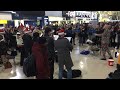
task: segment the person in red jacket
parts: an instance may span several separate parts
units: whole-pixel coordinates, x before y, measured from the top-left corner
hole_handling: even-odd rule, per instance
[[[36,42],[35,41],[32,48],[32,52],[36,60],[36,67],[37,73],[36,78],[39,79],[49,79],[50,75],[50,73],[49,69],[50,71],[49,67],[48,58],[48,54],[46,44],[46,38],[42,37],[39,37],[38,41],[37,39]]]

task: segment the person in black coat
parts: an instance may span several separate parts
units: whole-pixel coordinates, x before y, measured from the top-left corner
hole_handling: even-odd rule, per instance
[[[27,58],[31,53],[32,46],[33,44],[31,35],[28,34],[30,33],[25,33],[22,38],[23,38],[23,42],[25,50],[25,58]]]
[[[117,38],[118,42],[117,45],[117,49],[119,49],[120,43],[120,27],[117,32],[118,37]]]
[[[31,34],[30,36],[29,33],[25,33],[22,38],[23,40],[23,48],[21,49],[21,53],[20,66],[23,66],[24,59],[28,57],[32,52],[32,48],[33,42]]]
[[[17,45],[16,36],[14,34],[10,33],[9,37],[10,35],[9,39],[10,37],[9,47],[13,49],[16,49]]]
[[[73,35],[72,32],[72,27],[69,27],[68,30],[65,31],[66,35],[65,37],[72,37],[71,41],[69,42],[72,44]]]
[[[79,37],[79,42],[82,46],[85,42],[86,38],[86,33],[85,28],[81,26],[80,29],[80,31],[78,35]]]
[[[111,31],[110,44],[111,46],[115,47],[115,45],[116,33],[114,26],[112,26]]]
[[[54,61],[55,55],[54,44],[54,40],[52,36],[51,37],[52,32],[51,34],[52,31],[51,28],[47,27],[45,29],[45,33],[44,37],[46,38],[47,42],[48,55],[48,59],[50,70],[50,79],[53,79],[54,71]]]
[[[97,25],[96,32],[96,34],[102,34],[104,31],[102,28],[101,29],[99,25]],[[97,40],[96,45],[100,47],[101,47],[101,37],[97,36],[96,37],[96,42]]]

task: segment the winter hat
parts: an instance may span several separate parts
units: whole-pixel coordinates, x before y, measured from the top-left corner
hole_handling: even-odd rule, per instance
[[[4,28],[0,28],[0,34],[4,34],[5,32]]]
[[[27,28],[29,27],[26,27],[24,31],[24,33],[31,33],[32,31]]]
[[[65,34],[63,29],[61,29],[58,31],[58,35],[65,35],[66,33]]]
[[[17,35],[20,35],[22,33],[18,32],[17,31]]]

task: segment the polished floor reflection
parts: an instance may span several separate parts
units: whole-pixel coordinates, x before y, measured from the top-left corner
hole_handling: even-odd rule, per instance
[[[115,65],[113,66],[108,66],[108,62],[106,61],[104,61],[100,60],[101,56],[100,58],[100,53],[98,52],[97,51],[96,55],[91,54],[87,55],[81,55],[80,52],[81,51],[87,48],[88,46],[89,45],[79,46],[78,44],[74,46],[74,49],[71,54],[73,62],[74,62],[74,66],[73,69],[80,69],[82,72],[82,77],[74,78],[77,79],[105,79],[107,77],[108,73],[114,71],[116,69],[116,65],[117,59],[113,59],[115,60]],[[14,64],[12,69],[8,69],[4,70],[1,66],[0,69],[0,79],[35,79],[35,77],[29,77],[29,78],[25,76],[22,70],[22,67],[19,66],[19,54],[16,58],[17,65],[15,67]],[[55,63],[55,67],[54,78],[57,79],[58,79],[58,67],[57,63]],[[111,51],[114,55],[114,50],[112,50]],[[12,64],[14,63],[12,62],[14,61],[10,60]]]

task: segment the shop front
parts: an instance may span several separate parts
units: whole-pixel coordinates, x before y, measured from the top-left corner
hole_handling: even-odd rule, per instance
[[[13,14],[12,17],[13,15],[14,26],[17,27],[21,24],[25,26],[27,25],[28,26],[36,26],[37,24],[37,17],[32,17],[34,16],[30,17],[32,16],[27,16],[23,15]]]
[[[53,25],[57,25],[55,24],[60,25],[61,23],[62,20],[63,22],[63,17],[57,17],[49,16],[49,23]]]
[[[45,11],[45,16],[48,16],[49,20],[49,24],[54,25],[60,25],[61,23],[62,20],[63,22],[62,11]]]

